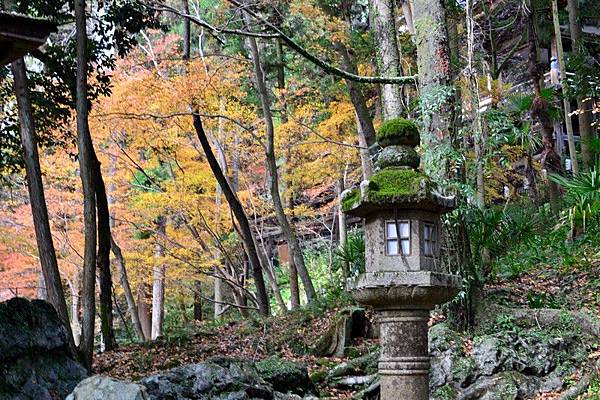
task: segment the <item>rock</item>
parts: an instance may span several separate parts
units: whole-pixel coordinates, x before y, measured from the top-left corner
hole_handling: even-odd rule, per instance
[[[65,398],[79,382],[88,376],[84,367],[72,358],[68,349],[67,332],[54,309],[49,303],[39,300],[32,301],[22,298],[14,298],[0,304],[0,398],[4,400],[23,400],[27,399],[52,400]]]
[[[358,386],[369,385],[373,383],[376,379],[378,375],[373,373],[372,375],[362,376],[350,376],[334,380],[334,386],[342,388],[352,388]]]
[[[99,376],[92,376],[79,383],[71,394],[65,400],[148,400],[145,388],[143,386],[133,383],[120,381],[109,377]]]
[[[271,384],[276,391],[283,392],[290,392],[301,395],[315,391],[315,388],[309,376],[307,366],[275,357],[272,357],[256,363],[255,366],[261,378]]]
[[[352,396],[352,399],[369,400],[378,400],[380,392],[380,382],[378,379],[368,387],[358,392]]]
[[[536,392],[537,385],[536,378],[528,377],[517,372],[502,372],[495,375],[482,378],[462,392],[458,397],[458,400],[515,400],[529,398],[533,396]]]
[[[16,297],[0,304],[0,361],[17,358],[25,354],[42,353],[67,346],[67,331],[50,303],[40,300],[31,300]]]
[[[379,352],[377,351],[339,364],[330,370],[327,376],[328,380],[348,375],[371,374],[377,372],[377,364],[379,356]]]
[[[251,364],[232,362],[227,368],[211,362],[204,363],[192,364],[173,369],[167,372],[143,378],[140,383],[146,387],[149,400],[168,400],[175,399],[179,400],[196,399],[227,399],[232,400],[241,399],[260,399],[271,400],[274,396],[272,386],[261,378]]]
[[[408,146],[392,145],[383,149],[379,155],[375,165],[380,169],[391,167],[404,166],[408,166],[413,168],[417,168],[420,162],[420,158],[414,149],[414,148]]]
[[[498,339],[494,337],[484,337],[479,343],[475,344],[473,351],[473,356],[476,368],[484,375],[491,375],[498,370],[501,362],[498,356],[499,352],[500,343]]]

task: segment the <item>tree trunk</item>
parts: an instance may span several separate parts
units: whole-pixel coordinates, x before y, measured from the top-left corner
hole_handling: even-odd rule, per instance
[[[45,283],[43,269],[42,271],[41,267],[38,273],[38,278],[36,294],[36,298],[41,300],[48,301],[48,294],[47,292]]]
[[[152,311],[151,340],[155,340],[162,335],[163,324],[164,320],[164,307],[165,285],[165,266],[163,258],[164,256],[164,249],[162,243],[160,243],[161,238],[157,236],[157,242],[155,252],[155,256],[159,265],[155,265],[153,269]],[[166,228],[166,218],[163,216],[159,216],[156,222],[158,233],[164,235]]]
[[[138,295],[137,306],[140,322],[145,339],[148,340],[151,336],[152,329],[151,328],[151,311],[148,302],[147,297],[147,293],[146,284],[142,283],[138,286]]]
[[[91,369],[93,355],[95,316],[96,309],[95,304],[96,248],[97,233],[96,228],[96,205],[94,183],[93,149],[91,147],[92,140],[89,136],[87,86],[87,71],[88,65],[86,19],[86,0],[75,0],[75,8],[77,51],[76,96],[78,157],[84,198],[84,256],[82,306],[83,310],[82,327],[82,336],[79,348],[82,362],[86,368]]]
[[[23,145],[26,176],[35,232],[39,258],[44,281],[45,291],[48,299],[67,328],[70,349],[75,353],[75,348],[65,298],[50,227],[40,167],[36,136],[25,66],[23,59],[19,59],[11,64],[14,86],[18,108],[21,140]]]
[[[281,95],[281,105],[284,111],[281,116],[282,123],[286,123],[288,121],[286,101],[284,91],[286,86],[284,53],[282,41],[278,39],[276,43],[277,57],[277,85]],[[291,259],[288,266],[288,277],[290,284],[290,308],[293,310],[300,307],[300,297],[298,281],[298,271],[294,263]],[[292,210],[294,206],[293,201],[293,193],[290,193],[287,206]],[[282,311],[287,311],[287,307],[281,298],[281,303]],[[287,166],[290,158],[289,149],[284,166]],[[284,179],[287,188],[291,187],[291,183]],[[277,297],[281,297],[280,292]],[[285,187],[283,191],[285,192]]]
[[[202,321],[202,300],[201,296],[202,292],[202,284],[200,280],[194,280],[194,289],[193,312],[193,318],[196,323]]]
[[[119,247],[111,236],[111,248],[115,258],[120,277],[120,283],[124,291],[124,293],[128,307],[128,311],[130,315],[131,321],[137,336],[139,340],[143,341],[147,339],[144,334],[138,311],[128,278],[124,258],[120,247]]]
[[[480,111],[479,110],[480,105],[478,75],[474,65],[475,45],[475,23],[473,15],[473,0],[467,0],[466,6],[467,44],[467,65],[466,72],[469,83],[468,88],[469,88],[471,104],[469,108],[473,130],[474,144],[476,160],[476,198],[477,206],[482,209],[485,207],[485,178],[484,174],[485,152],[485,134]]]
[[[351,101],[354,107],[357,121],[357,130],[359,138],[360,152],[361,162],[363,174],[363,179],[367,180],[373,174],[373,165],[368,148],[375,143],[376,138],[376,134],[370,114],[363,94],[359,83],[346,79],[346,83]],[[342,58],[342,64],[345,69],[352,73],[357,73],[356,65],[347,48],[341,44],[337,44],[337,48]]]
[[[339,238],[339,248],[344,248],[346,244],[347,240],[346,219],[346,214],[342,210],[341,206],[342,202],[341,194],[345,189],[345,181],[344,177],[340,177],[338,181],[337,187],[338,203],[338,210]],[[349,268],[348,263],[344,261],[342,265],[343,271],[343,276],[344,280],[349,277]]]
[[[222,303],[224,299],[222,289],[223,281],[219,278],[215,276],[214,281],[214,320],[220,319],[222,312]],[[215,275],[217,275],[216,268],[215,270]]]
[[[454,89],[452,85],[452,73],[445,8],[443,0],[415,0],[413,4],[413,16],[416,33],[415,40],[417,51],[417,61],[419,72],[419,80],[423,125],[421,141],[425,151],[424,162],[426,173],[439,182],[443,182],[449,174],[448,161],[452,148],[452,143],[454,116]]]
[[[407,28],[410,34],[413,36],[415,35],[415,29],[413,21],[413,15],[412,6],[410,0],[402,0],[402,5],[401,5]]]
[[[380,76],[389,77],[397,77],[401,76],[401,69],[399,49],[397,42],[395,16],[395,0],[371,0],[370,5],[373,18],[377,51],[377,65]],[[382,93],[383,115],[384,119],[397,118],[401,116],[402,108],[402,85],[382,84]]]
[[[187,18],[183,18],[183,49],[183,60],[190,60],[191,48],[191,21]],[[189,0],[182,0],[183,11],[186,15],[190,15],[189,4]]]
[[[270,191],[274,207],[277,220],[287,241],[290,248],[290,253],[303,283],[308,302],[311,303],[316,299],[316,293],[313,284],[305,265],[301,247],[295,231],[285,214],[279,191],[278,173],[276,164],[274,136],[274,128],[270,106],[270,100],[268,96],[266,84],[260,62],[260,56],[255,38],[250,36],[248,40],[251,50],[251,57],[253,62],[257,88],[261,102],[262,109],[266,127],[267,140],[266,149],[266,162],[269,173]],[[248,20],[248,14],[244,15]],[[245,24],[250,24],[247,20]]]
[[[94,176],[96,200],[98,220],[98,237],[97,266],[99,277],[100,294],[99,295],[100,309],[101,331],[105,341],[105,350],[114,350],[117,346],[113,325],[112,292],[112,280],[110,266],[111,234],[111,230],[110,226],[111,222],[106,191],[104,181],[102,176],[100,162],[94,156]]]
[[[565,124],[567,129],[567,133],[569,148],[569,153],[571,160],[572,171],[575,175],[579,173],[578,163],[574,139],[573,129],[571,117],[571,108],[570,101],[567,95],[568,80],[566,78],[566,71],[562,41],[562,37],[558,15],[558,9],[557,0],[552,0],[552,9],[554,29],[560,71],[564,113]]]
[[[535,30],[535,10],[531,9],[528,18],[527,24],[528,38],[528,68],[534,89],[534,99],[532,107],[532,118],[540,124],[543,137],[543,148],[541,161],[542,167],[546,169],[548,173],[559,173],[562,169],[560,156],[556,153],[553,135],[553,124],[548,111],[548,105],[541,95],[541,79],[543,75],[538,64],[538,59],[537,40]],[[549,180],[548,185],[549,197],[551,206],[554,211],[558,209],[559,192],[557,184],[553,181]]]
[[[214,155],[202,124],[201,119],[196,109],[193,115],[193,122],[197,135],[212,171],[227,201],[239,225],[244,246],[247,255],[251,266],[257,292],[257,301],[260,313],[265,316],[270,315],[270,308],[260,262],[255,245],[250,225],[242,205],[233,191],[218,162]]]
[[[81,271],[76,271],[73,277],[71,284],[71,324],[75,346],[80,343],[81,328],[80,311],[81,282]]]
[[[581,151],[584,168],[592,167],[594,163],[594,155],[590,146],[590,141],[593,137],[591,105],[590,99],[586,99],[582,96],[577,96],[577,103],[579,112],[578,117],[581,142]],[[571,38],[572,50],[576,55],[580,53],[580,46],[585,45],[582,41],[582,30],[578,19],[579,17],[578,0],[567,0],[567,5],[569,17],[569,22]]]

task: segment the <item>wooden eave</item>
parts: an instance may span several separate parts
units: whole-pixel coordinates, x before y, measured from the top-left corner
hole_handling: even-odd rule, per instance
[[[45,20],[28,17],[16,14],[0,12],[0,65],[4,65],[9,63],[44,44],[45,41],[49,34],[56,31],[56,24]]]

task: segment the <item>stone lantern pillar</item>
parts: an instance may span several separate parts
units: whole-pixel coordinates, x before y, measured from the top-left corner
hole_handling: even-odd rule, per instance
[[[460,288],[460,278],[445,271],[440,259],[441,214],[451,210],[455,204],[454,199],[439,195],[429,177],[418,171],[419,157],[414,149],[420,142],[418,129],[413,122],[402,119],[394,119],[383,124],[376,137],[382,149],[376,164],[377,172],[367,181],[363,181],[359,188],[346,191],[342,197],[342,209],[347,214],[365,218],[365,242],[366,272],[348,284],[353,296],[359,303],[373,307],[377,314],[381,329],[380,333],[381,351],[378,367],[381,380],[381,400],[424,400],[429,398],[429,376],[430,360],[428,350],[428,323],[430,311],[438,304],[445,303],[454,297]]]

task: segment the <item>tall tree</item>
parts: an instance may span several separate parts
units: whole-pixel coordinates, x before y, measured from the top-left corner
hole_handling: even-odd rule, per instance
[[[453,126],[455,110],[454,105],[455,98],[452,83],[452,74],[445,4],[445,0],[414,0],[413,9],[413,14],[415,29],[415,41],[417,49],[417,61],[419,72],[420,99],[423,121],[423,127],[421,139],[425,152],[424,162],[426,171],[435,179],[441,182],[445,181],[450,172],[448,162],[452,147]]]
[[[163,324],[164,320],[164,307],[165,285],[165,274],[166,270],[163,258],[164,258],[164,247],[161,242],[165,234],[166,226],[166,219],[164,216],[160,215],[155,222],[157,235],[155,257],[157,264],[153,268],[152,312],[151,339],[155,340],[162,335]]]
[[[94,185],[96,199],[98,232],[97,267],[99,278],[99,297],[101,328],[101,332],[104,340],[105,350],[114,350],[117,346],[113,325],[112,290],[112,278],[110,266],[111,234],[111,222],[105,183],[101,171],[101,166],[92,145]],[[88,131],[88,136],[91,136]]]
[[[584,167],[589,167],[593,166],[594,160],[594,156],[590,146],[590,141],[593,137],[592,120],[592,108],[591,99],[587,99],[578,94],[577,99],[579,130],[581,140],[581,153]],[[584,46],[581,26],[579,20],[579,13],[578,0],[567,0],[567,7],[568,11],[572,50],[574,54],[581,54],[581,46]]]
[[[256,295],[259,311],[262,315],[266,316],[270,315],[270,307],[263,276],[261,264],[254,241],[248,218],[243,207],[229,183],[220,166],[218,161],[214,155],[209,141],[203,127],[201,118],[196,110],[193,115],[193,122],[195,130],[210,167],[234,215],[238,222],[244,246],[251,268],[257,293]]]
[[[135,301],[128,278],[125,262],[121,249],[111,236],[111,249],[115,257],[120,276],[120,282],[124,292],[132,324],[139,340],[144,341],[146,338],[142,326]]]
[[[562,35],[559,21],[557,0],[552,0],[552,12],[556,46],[561,78],[561,85],[563,93],[563,104],[565,124],[567,129],[567,134],[572,170],[574,174],[578,174],[579,170],[576,150],[575,146],[573,129],[571,117],[571,109],[570,100],[568,97],[568,81],[566,78],[566,71],[562,41]]]
[[[82,301],[83,314],[82,329],[82,336],[79,348],[82,361],[87,368],[91,370],[93,352],[95,316],[96,309],[95,300],[96,252],[97,233],[96,228],[96,204],[94,184],[94,157],[88,122],[89,108],[87,94],[88,90],[87,79],[88,62],[87,45],[86,0],[76,0],[75,4],[77,68],[76,75],[76,111],[78,156],[84,199],[84,236],[83,296]]]
[[[304,286],[305,292],[309,303],[314,301],[316,297],[315,289],[307,269],[305,265],[301,247],[294,228],[285,213],[279,190],[279,183],[275,152],[275,142],[274,138],[275,134],[272,113],[270,107],[271,102],[269,96],[261,64],[259,51],[255,37],[248,37],[251,53],[251,58],[253,63],[255,80],[262,108],[262,112],[266,127],[266,137],[267,141],[265,151],[267,168],[269,175],[270,192],[275,210],[277,220],[288,243],[290,254],[297,269]],[[249,17],[245,12],[246,25],[249,25]]]
[[[528,5],[529,11],[527,17],[528,55],[528,70],[531,77],[534,90],[534,98],[532,108],[532,118],[539,124],[542,134],[543,150],[541,156],[541,165],[550,173],[560,173],[562,169],[561,166],[561,159],[555,149],[555,143],[553,135],[554,131],[553,124],[549,112],[549,105],[542,95],[542,86],[541,82],[543,74],[538,61],[538,56],[537,37],[535,27],[535,20],[537,11],[532,7],[531,0]],[[555,211],[558,205],[559,193],[557,184],[551,179],[548,184],[548,195],[552,207]]]
[[[21,141],[23,146],[26,176],[40,263],[42,271],[48,300],[53,305],[68,331],[68,339],[71,348],[74,352],[75,347],[66,303],[49,222],[48,213],[42,179],[35,130],[33,114],[29,93],[25,64],[23,58],[13,62],[11,66],[14,82],[14,86],[17,102],[19,117]]]
[[[380,75],[387,77],[398,77],[402,75],[401,70],[401,62],[397,38],[397,34],[395,10],[395,0],[370,0],[371,11],[377,45],[377,65]],[[402,106],[402,85],[382,84],[382,91],[383,115],[385,119],[397,118],[401,116]]]

